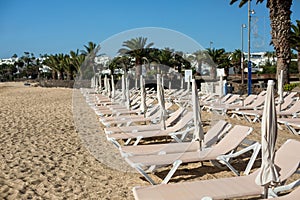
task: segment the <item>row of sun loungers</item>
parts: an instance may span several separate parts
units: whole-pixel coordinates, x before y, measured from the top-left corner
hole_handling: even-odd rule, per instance
[[[239,120],[244,119],[250,123],[259,122],[261,121],[263,104],[264,102],[264,91],[258,95],[250,95],[246,97],[243,101],[234,95],[227,95],[227,100],[222,103],[215,102],[215,103],[211,102],[203,105],[203,110],[205,110],[217,113],[239,119]],[[297,92],[291,92],[285,94],[284,100],[282,104],[278,103],[276,107],[277,121],[279,125],[285,125],[290,132],[296,135],[300,134],[297,130],[300,129],[300,101],[298,96],[297,98]],[[233,99],[237,99],[234,102]],[[231,100],[229,99],[234,98]]]
[[[250,173],[262,145],[257,142],[251,141],[247,138],[253,129],[248,126],[237,125],[233,126],[224,120],[220,120],[210,127],[205,134],[203,144],[194,139],[193,132],[193,114],[189,105],[190,92],[172,90],[166,96],[168,102],[164,104],[169,116],[165,120],[166,129],[162,128],[161,117],[157,100],[152,90],[147,101],[148,107],[146,113],[140,113],[139,108],[129,109],[118,97],[113,101],[104,94],[89,94],[85,92],[87,101],[99,117],[99,122],[104,126],[104,130],[107,140],[118,148],[120,154],[130,166],[139,172],[152,186],[138,186],[133,188],[134,199],[208,199],[225,199],[259,195],[263,195],[263,188],[255,183],[255,178],[260,170]],[[257,95],[251,95],[244,99],[237,95],[229,94],[220,99],[209,95],[203,96],[199,99],[202,109],[233,117],[244,118],[249,121],[259,121],[262,111],[258,110],[263,106],[265,91]],[[209,180],[177,183],[169,183],[177,169],[184,163],[202,162],[209,161],[217,167],[224,165],[236,175],[235,177]],[[275,163],[280,169],[280,176],[281,186],[269,189],[269,195],[276,197],[278,193],[295,187],[300,181],[294,182],[288,185],[284,185],[286,180],[298,170],[300,159],[300,142],[295,140],[288,140],[276,153]],[[289,94],[285,98],[285,103],[278,107],[278,116],[286,116],[292,113],[292,117],[298,116],[293,109],[300,108],[299,101],[295,99],[295,95]],[[242,155],[249,157],[243,176],[238,176],[242,173],[235,169],[229,161],[233,158],[238,158]],[[156,183],[149,174],[164,166],[171,166],[170,170],[160,184]],[[131,103],[131,108],[139,104],[138,90],[132,90],[131,95],[136,98]],[[280,118],[278,122],[289,126],[293,123],[298,123],[297,118],[286,118],[292,121],[287,122]],[[292,197],[299,194],[299,188],[288,195]],[[251,112],[254,113],[255,120],[250,118]],[[274,199],[285,199],[285,197],[278,197]],[[294,134],[299,132],[293,129]],[[176,106],[174,110],[174,101]]]

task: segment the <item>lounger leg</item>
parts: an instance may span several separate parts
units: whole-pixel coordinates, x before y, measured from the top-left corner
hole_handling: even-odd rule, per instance
[[[239,176],[240,175],[238,171],[225,159],[218,159],[219,162],[226,165],[236,176]]]
[[[119,142],[118,142],[113,138],[107,138],[107,140],[111,142],[119,149],[121,148],[121,146]]]
[[[138,136],[136,139],[136,140],[133,145],[133,146],[137,146],[140,141],[143,137],[142,136]]]
[[[126,140],[125,145],[128,145],[130,143],[131,139],[132,138],[130,138]]]
[[[260,115],[255,115],[255,118],[253,120],[254,123],[258,121],[259,123],[260,119]]]
[[[133,166],[137,171],[145,177],[147,181],[149,181],[152,185],[156,185],[156,184],[152,178],[140,167],[140,166],[137,165]]]
[[[257,143],[254,144],[249,147],[253,146],[251,147],[253,147],[253,152],[251,157],[244,172],[244,174],[248,175],[249,174],[252,167],[259,152],[261,148],[261,144]]]
[[[277,122],[277,127],[279,130],[283,130],[282,126],[278,123]]]
[[[242,113],[242,114],[244,118],[247,122],[251,123],[253,121],[249,118],[251,117],[248,117],[246,114]]]
[[[286,122],[285,124],[287,128],[292,134],[296,135],[300,135],[300,133],[296,131],[293,127]]]
[[[181,160],[177,160],[173,163],[173,167],[172,168],[162,182],[162,184],[167,184],[174,174],[178,168],[182,163],[182,162]]]
[[[234,118],[235,116],[238,120],[242,120],[241,119],[236,113],[233,113],[230,118]]]

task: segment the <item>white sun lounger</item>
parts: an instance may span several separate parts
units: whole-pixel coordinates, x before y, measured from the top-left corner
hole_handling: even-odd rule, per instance
[[[128,126],[112,127],[108,127],[104,128],[104,130],[106,134],[119,133],[126,132],[124,133],[139,132],[153,130],[159,130],[161,129],[161,125],[159,124],[155,124],[151,123],[153,124],[142,125]],[[172,126],[185,110],[185,108],[181,107],[178,109],[169,115],[169,116],[166,120],[166,127]]]
[[[238,198],[250,196],[258,196],[263,195],[264,187],[256,184],[255,179],[259,172],[259,169],[249,175],[243,176],[225,178],[188,182],[183,182],[172,184],[165,184],[149,186],[138,186],[133,188],[133,193],[136,200],[167,200],[171,199],[182,200],[194,200],[209,197],[212,199],[225,199]],[[289,140],[277,150],[275,158],[275,164],[279,169],[280,180],[282,184],[284,184],[286,180],[296,172],[299,166],[300,158],[300,142],[295,140]],[[269,190],[269,194],[275,196],[277,193],[296,186],[299,182],[298,180],[284,187],[284,185]]]
[[[188,126],[189,122],[193,121],[193,113],[191,112],[187,112],[174,126],[170,127],[169,127],[165,130],[158,130],[154,131],[150,129],[149,131],[138,132],[126,133],[118,133],[108,134],[107,137],[108,141],[112,142],[114,144],[119,148],[121,147],[120,143],[116,141],[121,139],[126,140],[127,140],[125,144],[128,144],[131,140],[132,139],[136,139],[134,145],[137,145],[141,140],[145,138],[158,137],[165,136],[169,136],[173,138],[177,141],[179,141],[183,140],[188,132],[192,129],[188,127],[187,129],[183,130],[181,130]]]
[[[145,168],[148,168],[148,171],[153,171],[156,166],[174,165],[162,182],[163,183],[168,183],[168,182],[181,164],[184,163],[196,162],[205,161],[218,161],[225,164],[234,174],[239,175],[239,172],[228,162],[229,158],[240,156],[242,154],[251,150],[253,150],[253,153],[244,173],[248,173],[250,170],[260,149],[260,144],[257,142],[235,153],[232,153],[246,138],[253,130],[251,127],[236,125],[215,145],[210,148],[205,148],[201,150],[191,152],[187,152],[166,154],[155,155],[137,156],[133,156],[125,158],[129,165],[134,168],[140,173],[152,184],[156,184],[150,176],[146,172]]]
[[[186,142],[158,144],[136,145],[138,146],[123,146],[119,148],[121,155],[124,157],[140,155],[162,154],[177,153],[182,152],[195,151],[199,150],[199,141],[197,141],[191,140],[193,141]],[[219,120],[216,124],[211,127],[206,133],[204,137],[204,141],[202,145],[206,148],[211,146],[221,139],[221,137],[225,135],[231,127],[231,124],[223,120]]]
[[[259,122],[263,112],[263,110],[243,110],[235,112],[243,116],[247,121],[251,123],[252,122]],[[283,113],[287,113],[283,110],[287,110],[291,107],[292,107],[295,102],[294,98],[288,96],[284,99],[284,103],[281,105],[277,105],[276,108],[277,113],[279,113],[279,116],[283,111]],[[282,111],[279,110],[281,109]]]
[[[298,131],[295,129],[300,129],[300,118],[277,118],[277,123],[280,124],[284,124],[291,133],[295,135],[300,135],[300,130]]]

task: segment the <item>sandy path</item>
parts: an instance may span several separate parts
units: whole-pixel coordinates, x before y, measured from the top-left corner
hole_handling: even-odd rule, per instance
[[[132,199],[131,189],[134,185],[143,184],[135,174],[128,174],[115,170],[109,168],[99,162],[88,152],[75,131],[72,114],[71,105],[72,90],[68,89],[46,88],[38,88],[26,87],[20,83],[15,84],[5,84],[0,86],[0,140],[1,141],[0,152],[1,169],[0,174],[0,198],[15,199],[23,199],[27,198],[44,199]]]

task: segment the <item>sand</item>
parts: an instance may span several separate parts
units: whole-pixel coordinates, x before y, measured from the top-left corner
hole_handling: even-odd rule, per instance
[[[127,165],[123,163],[116,148],[105,140],[103,130],[92,110],[84,102],[82,97],[76,95],[73,99],[77,106],[73,110],[72,103],[72,90],[63,88],[47,88],[24,86],[24,83],[0,83],[0,169],[0,199],[133,199],[131,190],[133,186],[150,184],[138,174],[130,171]],[[198,162],[181,166],[170,182],[187,181],[233,176],[232,172],[213,167],[207,162],[203,167]],[[279,131],[278,146],[285,142],[289,138],[300,139],[284,129]],[[254,131],[250,139],[260,140],[260,124],[253,124]],[[158,181],[167,173],[166,168],[162,168],[152,176]],[[244,123],[250,125],[244,121],[228,119],[234,124]],[[237,162],[234,166],[239,169],[246,165]],[[212,118],[211,114],[205,114],[207,122]],[[259,167],[259,159],[255,164],[255,168]]]

